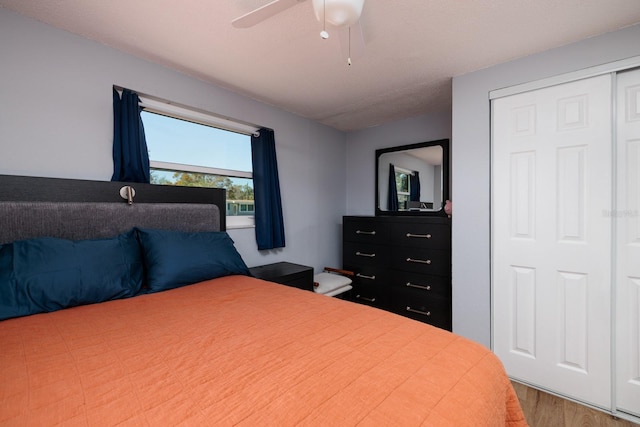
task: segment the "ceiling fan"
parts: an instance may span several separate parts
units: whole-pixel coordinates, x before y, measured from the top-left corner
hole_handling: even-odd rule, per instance
[[[364,41],[360,21],[364,0],[311,0],[316,19],[322,24],[321,38],[326,39],[330,36],[326,28],[327,24],[337,29],[343,51],[346,55],[348,64],[351,65],[351,58],[360,55],[364,49]],[[233,20],[232,25],[237,28],[248,28],[258,24],[306,0],[273,0],[263,6]]]

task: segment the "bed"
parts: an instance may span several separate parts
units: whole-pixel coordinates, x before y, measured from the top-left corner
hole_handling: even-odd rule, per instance
[[[459,336],[395,314],[251,277],[225,230],[224,190],[177,188],[137,184],[0,176],[0,287],[0,311],[5,319],[0,321],[0,426],[59,425],[127,425],[138,426],[191,425],[195,426],[262,425],[526,426],[518,400],[499,360],[486,348]]]

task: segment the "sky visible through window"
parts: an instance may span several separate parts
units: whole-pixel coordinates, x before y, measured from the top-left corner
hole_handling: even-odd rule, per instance
[[[148,112],[143,111],[141,115],[144,125],[146,138],[149,150],[150,160],[245,171],[252,171],[251,159],[250,136],[240,134]]]

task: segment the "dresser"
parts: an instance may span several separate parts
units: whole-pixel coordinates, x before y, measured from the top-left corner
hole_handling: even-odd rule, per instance
[[[343,221],[343,268],[355,272],[351,297],[353,301],[397,313],[451,331],[451,230],[450,219],[442,217],[344,216]]]

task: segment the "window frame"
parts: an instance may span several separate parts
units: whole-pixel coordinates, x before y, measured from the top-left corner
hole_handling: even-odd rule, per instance
[[[161,115],[178,120],[183,120],[202,125],[216,128],[249,136],[258,135],[259,127],[217,116],[207,112],[150,97],[146,95],[138,94],[140,100],[139,105],[144,111]],[[253,180],[253,173],[251,172],[179,163],[156,161],[150,159],[150,168],[158,170],[196,173],[230,177],[231,178],[244,178]],[[226,216],[226,223],[227,229],[246,228],[255,228],[255,219],[253,215]]]

